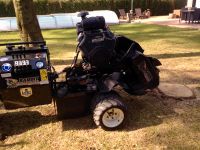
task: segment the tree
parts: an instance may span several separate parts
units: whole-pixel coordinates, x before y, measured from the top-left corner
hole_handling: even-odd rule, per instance
[[[175,8],[175,0],[171,0],[172,7],[173,11]]]
[[[16,15],[18,28],[20,32],[20,36],[21,40],[25,42],[38,41],[42,41],[44,40],[42,35],[41,31],[37,18],[34,7],[33,0],[13,0],[14,7],[15,9],[15,13]]]

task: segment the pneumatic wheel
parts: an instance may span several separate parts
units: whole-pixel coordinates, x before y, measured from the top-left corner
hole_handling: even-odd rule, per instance
[[[110,96],[106,95],[105,94],[105,98],[98,103],[95,108],[93,112],[93,117],[94,121],[97,126],[102,128],[106,130],[114,130],[122,128],[124,126],[127,115],[127,109],[125,105],[121,100],[121,98],[117,95],[110,94]],[[103,98],[102,94],[101,96],[101,100]]]

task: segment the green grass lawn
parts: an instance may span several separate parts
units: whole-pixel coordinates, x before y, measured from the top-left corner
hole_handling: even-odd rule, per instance
[[[160,59],[163,65],[161,68],[162,70],[163,81],[180,83],[189,84],[197,84],[200,78],[200,74],[198,72],[200,69],[200,34],[199,30],[186,29],[182,29],[163,26],[156,25],[136,24],[126,24],[124,25],[111,26],[111,30],[117,34],[121,34],[126,36],[140,43],[145,50],[145,54],[153,56]],[[69,64],[73,59],[76,46],[76,29],[60,29],[58,30],[44,30],[43,35],[47,43],[51,53],[51,57],[54,65]],[[0,32],[0,43],[14,42],[19,41],[19,36],[17,32]],[[0,47],[0,52],[2,55],[3,47]]]
[[[122,34],[126,36],[139,42],[143,47],[146,51],[144,53],[149,54],[156,56],[160,58],[165,58],[188,57],[195,56],[199,55],[200,39],[200,33],[198,30],[184,29],[174,28],[162,26],[155,25],[137,24],[131,25],[133,24],[128,24],[124,25],[111,26],[111,30],[117,34]],[[51,52],[52,58],[57,59],[67,59],[72,57],[72,53],[75,51],[76,43],[77,45],[76,38],[76,29],[59,29],[57,30],[44,30],[43,35],[48,45]],[[19,36],[17,32],[0,32],[0,43],[14,42],[19,41]],[[2,47],[0,50],[2,51]]]
[[[0,130],[10,135],[4,142],[0,142],[0,149],[10,149],[44,149],[48,150],[61,149],[89,149],[108,149],[106,150],[115,149],[153,149],[200,149],[200,101],[191,99],[182,101],[170,98],[159,97],[153,94],[148,94],[141,97],[127,96],[122,95],[127,101],[129,109],[129,115],[128,122],[124,130],[120,131],[110,132],[95,128],[91,116],[71,120],[57,121],[53,105],[41,106],[6,112],[0,110]],[[138,41],[145,50],[145,54],[153,56],[160,59],[163,65],[160,67],[161,73],[161,82],[181,83],[190,86],[199,86],[200,76],[200,30],[182,29],[155,25],[137,24],[126,24],[124,25],[111,26],[111,30],[117,34],[122,34],[134,40]],[[76,45],[76,34],[75,29],[60,29],[58,30],[44,30],[43,34],[51,52],[52,61],[56,65],[63,65],[73,58]],[[10,42],[14,42],[18,41],[18,32],[0,32],[0,43]],[[1,47],[0,53],[3,52]]]

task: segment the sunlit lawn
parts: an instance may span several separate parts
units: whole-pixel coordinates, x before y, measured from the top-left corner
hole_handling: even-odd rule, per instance
[[[124,96],[127,101],[129,108],[129,114],[128,123],[123,131],[107,132],[100,129],[96,129],[92,121],[92,117],[90,116],[78,119],[61,121],[57,121],[54,113],[53,105],[22,109],[5,114],[5,111],[0,111],[0,130],[10,135],[5,141],[0,143],[0,149],[44,149],[49,150],[64,149],[108,149],[122,149],[126,150],[139,149],[200,149],[200,104],[198,101],[190,100],[181,101],[172,99],[168,99],[149,94],[141,97],[130,97]],[[153,56],[160,59],[163,65],[160,69],[161,71],[161,82],[181,83],[182,84],[199,86],[200,76],[200,30],[182,29],[153,25],[139,24],[127,24],[123,25],[112,26],[111,29],[117,34],[123,34],[134,40],[138,41],[145,50],[145,54]],[[68,63],[73,57],[76,45],[76,34],[75,29],[61,29],[57,30],[44,30],[43,34],[51,52],[51,56],[54,64],[58,65]],[[18,32],[0,32],[0,43],[10,42],[14,42],[18,41]],[[1,52],[2,55],[2,47]]]
[[[162,26],[155,25],[137,24],[131,25],[133,24],[128,24],[124,25],[111,26],[111,30],[117,34],[122,34],[130,38],[139,42],[146,51],[144,52],[147,54],[155,55],[160,58],[169,58],[184,57],[182,56],[188,57],[195,56],[199,54],[200,40],[200,34],[199,30],[184,29],[174,28]],[[76,29],[59,29],[57,30],[44,30],[43,35],[51,52],[52,58],[67,59],[72,57],[72,53],[75,51],[76,43],[77,45],[76,38]],[[19,36],[17,32],[0,32],[0,43],[13,42],[19,41]],[[190,54],[184,54],[188,52]]]
[[[200,71],[200,34],[199,30],[180,29],[168,27],[153,25],[138,24],[136,25],[126,25],[112,26],[111,30],[117,34],[121,34],[126,36],[140,43],[145,50],[145,54],[153,56],[160,59],[163,64],[161,68],[165,74],[162,74],[168,77],[165,80],[169,82],[182,82],[186,84],[192,84],[197,83],[199,78],[200,78],[200,74],[195,71]],[[48,44],[52,54],[52,59],[57,59],[68,60],[73,58],[74,53],[76,45],[76,33],[74,29],[65,29],[61,30],[44,31],[44,36]],[[58,63],[60,61],[54,61]]]
[[[165,73],[166,79],[171,79],[167,82],[183,82],[189,84],[196,80],[191,81],[189,78],[198,79],[200,76],[196,71],[200,70],[200,30],[182,29],[156,25],[136,24],[126,24],[124,25],[111,26],[111,30],[117,34],[122,34],[134,40],[138,41],[145,50],[145,54],[154,56],[160,59],[163,64],[162,68]],[[51,53],[51,57],[53,60],[54,64],[64,64],[69,63],[73,59],[76,46],[76,33],[75,29],[60,29],[56,30],[44,30],[43,35],[46,41]],[[19,36],[17,32],[0,32],[0,43],[11,42],[15,42],[19,40]],[[181,73],[181,78],[178,80],[171,77],[174,76],[179,77]],[[2,47],[0,47],[0,51],[2,54]],[[185,78],[184,81],[181,79]]]

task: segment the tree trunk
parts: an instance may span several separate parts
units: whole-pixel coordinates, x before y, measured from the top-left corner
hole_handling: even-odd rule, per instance
[[[173,0],[171,1],[172,5],[172,8],[174,11],[175,7],[175,0]]]
[[[44,40],[41,32],[40,28],[35,11],[33,4],[33,0],[13,0],[13,2],[15,10],[17,21],[18,28],[20,32],[20,37],[22,41],[27,42],[38,41],[42,41]]]

